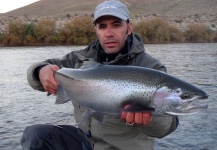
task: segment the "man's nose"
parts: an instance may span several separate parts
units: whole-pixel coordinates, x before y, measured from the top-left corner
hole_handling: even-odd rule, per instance
[[[113,29],[108,27],[106,31],[106,37],[109,38],[114,36],[114,32]]]

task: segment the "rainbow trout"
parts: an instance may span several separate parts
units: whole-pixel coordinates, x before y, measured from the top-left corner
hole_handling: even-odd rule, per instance
[[[59,104],[70,101],[87,109],[82,118],[81,121],[85,119],[91,115],[100,121],[100,117],[95,115],[101,115],[105,114],[110,115],[120,115],[121,111],[140,112],[151,111],[153,115],[182,115],[193,114],[207,108],[207,105],[197,101],[208,98],[208,96],[204,91],[193,85],[163,72],[142,67],[128,66],[119,66],[96,64],[92,66],[80,69],[74,69],[64,68],[55,72],[54,76],[59,86],[58,87],[56,103]],[[126,104],[130,104],[130,107],[123,109]]]

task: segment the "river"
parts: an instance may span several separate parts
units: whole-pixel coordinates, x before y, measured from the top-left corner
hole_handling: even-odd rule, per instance
[[[73,50],[84,48],[84,46],[60,46],[56,47],[0,47],[0,150],[22,150],[19,141],[26,126],[39,123],[66,124],[74,124],[72,108],[71,102],[63,105],[55,105],[55,96],[46,97],[46,93],[33,90],[27,83],[26,74],[26,70],[32,63],[55,57],[60,57]],[[211,44],[167,44],[145,45],[146,51],[159,59],[167,67],[168,73],[180,78],[186,81],[190,82],[199,87],[208,93],[209,99],[205,101],[209,105],[208,109],[194,115],[182,116],[180,117],[180,124],[176,131],[164,138],[156,140],[155,149],[158,150],[212,150],[216,149],[217,145],[216,138],[217,140],[217,105],[216,101],[217,95],[217,43]]]

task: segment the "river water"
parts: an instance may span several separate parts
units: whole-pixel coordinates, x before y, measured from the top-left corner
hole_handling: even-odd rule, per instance
[[[21,150],[21,147],[19,143],[22,133],[26,126],[39,123],[66,124],[74,124],[72,108],[71,102],[63,105],[55,105],[55,96],[46,97],[46,93],[33,90],[28,84],[26,78],[26,70],[32,63],[55,57],[60,57],[73,50],[84,48],[83,46],[62,46],[58,47],[0,47],[0,150]],[[212,150],[216,149],[217,145],[216,138],[217,140],[217,105],[216,101],[217,95],[217,44],[175,44],[145,45],[146,51],[159,59],[167,67],[168,73],[192,83],[206,91],[209,95],[209,99],[205,101],[209,106],[207,110],[201,112],[194,115],[184,116],[179,117],[180,119],[180,124],[176,131],[164,138],[156,140],[155,149],[158,150]]]

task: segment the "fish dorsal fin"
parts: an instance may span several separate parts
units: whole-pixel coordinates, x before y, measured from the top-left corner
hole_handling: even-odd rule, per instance
[[[59,104],[63,104],[69,101],[70,101],[70,99],[68,95],[67,94],[59,84],[57,91],[57,93],[56,102],[54,103]]]

